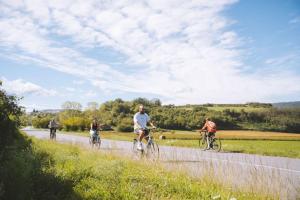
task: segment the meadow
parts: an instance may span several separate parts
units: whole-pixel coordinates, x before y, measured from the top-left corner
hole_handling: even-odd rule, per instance
[[[110,152],[94,151],[78,146],[74,146],[67,144],[60,144],[50,141],[45,141],[24,137],[20,145],[18,141],[10,149],[10,155],[2,166],[2,169],[7,173],[3,176],[5,185],[0,196],[7,199],[71,199],[177,199],[227,199],[232,200],[239,199],[272,199],[276,197],[248,189],[242,190],[226,185],[221,184],[206,176],[197,179],[191,178],[181,171],[168,171],[158,163],[147,163],[141,160],[137,161],[115,155]],[[20,192],[15,192],[16,186]]]
[[[300,134],[288,133],[267,132],[257,131],[237,131],[235,130],[231,131],[227,130],[225,131],[220,131],[216,134],[218,138],[222,139],[222,151],[226,152],[255,154],[273,156],[278,156],[296,158],[300,158]],[[200,135],[198,132],[188,131],[168,131],[164,132],[156,132],[152,134],[156,140],[158,144],[162,145],[183,147],[187,147],[198,148],[199,146],[198,139]],[[114,131],[101,131],[101,137],[105,139],[120,140],[131,141],[136,136],[132,133],[125,133]],[[88,132],[62,132],[69,134],[75,134],[79,135],[88,136]],[[159,135],[163,135],[167,138],[164,140],[159,140]]]

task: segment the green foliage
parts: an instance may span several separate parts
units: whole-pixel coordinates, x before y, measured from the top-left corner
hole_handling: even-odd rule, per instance
[[[80,131],[87,129],[89,126],[89,122],[87,122],[84,118],[80,117],[70,117],[62,121],[63,130],[64,129],[68,131],[77,131],[82,130]]]
[[[32,125],[37,128],[48,128],[49,121],[52,119],[52,116],[48,115],[44,115],[42,116],[38,115],[38,116],[33,117],[32,121]]]
[[[82,130],[88,127],[92,120],[96,118],[99,122],[107,127],[113,127],[117,130],[127,132],[132,131],[132,120],[133,116],[138,110],[140,104],[145,105],[147,112],[158,127],[165,129],[190,130],[199,129],[203,126],[205,117],[211,117],[216,123],[219,130],[238,130],[242,129],[249,130],[277,131],[286,132],[291,132],[300,133],[300,109],[281,109],[273,108],[271,104],[258,103],[236,104],[214,104],[192,105],[179,106],[169,105],[161,105],[160,100],[156,99],[150,100],[143,98],[138,98],[132,101],[125,101],[121,99],[116,99],[113,101],[108,101],[100,105],[99,109],[97,109],[98,104],[94,102],[88,103],[89,107],[85,111],[81,111],[81,104],[74,102],[66,102],[63,106],[65,109],[58,114],[59,122],[65,130]]]
[[[0,153],[6,145],[8,145],[13,139],[16,135],[17,129],[20,124],[20,117],[22,113],[22,108],[18,106],[18,100],[20,99],[15,96],[9,95],[7,95],[5,91],[0,88]],[[0,87],[2,86],[2,82],[0,80]],[[1,161],[1,156],[0,159]]]
[[[124,132],[131,132],[133,131],[132,118],[123,118],[117,126],[117,131]]]

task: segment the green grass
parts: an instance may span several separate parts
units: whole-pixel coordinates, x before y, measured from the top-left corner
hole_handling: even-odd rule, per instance
[[[273,156],[278,156],[296,158],[300,158],[300,141],[279,141],[259,140],[222,140],[222,151],[228,152],[255,154]],[[188,147],[193,147],[198,148],[198,140],[161,140],[157,142],[161,145],[175,146]]]
[[[254,154],[258,154],[272,156],[278,156],[296,158],[300,158],[300,141],[271,141],[251,140],[225,140],[223,143],[223,147],[225,151],[233,152],[237,152]]]
[[[163,167],[154,163],[150,165],[139,161],[134,161],[116,156],[111,154],[91,151],[87,149],[82,148],[65,144],[60,144],[49,141],[44,141],[33,139],[32,148],[33,154],[40,162],[41,175],[40,185],[36,184],[34,190],[42,191],[46,192],[44,197],[42,192],[39,197],[42,199],[136,199],[211,199],[218,197],[217,199],[228,199],[232,198],[241,199],[271,199],[273,198],[260,194],[256,194],[253,192],[248,192],[238,191],[220,184],[214,182],[207,178],[204,178],[196,180],[189,177],[182,173],[165,171]],[[59,196],[55,196],[57,191],[53,189],[56,185],[51,186],[51,184],[58,184],[51,178],[42,179],[51,176],[63,184],[59,184],[60,190],[57,188]],[[64,186],[68,187],[63,195]],[[51,194],[51,198],[46,196]],[[18,166],[22,169],[22,165]]]

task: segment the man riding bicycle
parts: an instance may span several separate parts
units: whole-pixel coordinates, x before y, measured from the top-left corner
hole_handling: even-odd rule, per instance
[[[144,137],[148,135],[147,124],[148,123],[154,128],[156,128],[150,120],[150,118],[146,112],[145,114],[145,109],[143,105],[140,105],[139,108],[139,112],[138,112],[135,114],[133,119],[134,123],[134,131],[137,135],[138,133],[138,141],[137,150],[141,150],[143,149],[142,145],[142,141]]]
[[[206,118],[205,123],[202,129],[200,130],[203,131],[207,131],[208,135],[208,137],[213,138],[215,137],[215,134],[217,130],[216,124],[212,121],[211,120],[210,118]]]

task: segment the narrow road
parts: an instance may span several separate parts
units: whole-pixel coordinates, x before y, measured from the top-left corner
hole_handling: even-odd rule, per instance
[[[160,162],[168,169],[172,170],[177,169],[186,172],[193,177],[199,177],[206,176],[213,177],[215,180],[235,188],[247,188],[253,191],[264,192],[280,195],[281,199],[295,199],[300,198],[300,159],[294,159],[290,158],[253,155],[238,153],[218,153],[206,151],[202,151],[199,149],[191,148],[160,146]],[[131,154],[132,142],[123,141],[109,140],[103,139],[102,142],[100,151],[111,150],[115,151],[120,154],[129,155]],[[57,142],[85,145],[89,145],[88,137],[63,134],[57,132]],[[49,139],[49,131],[43,131],[26,128],[22,130],[29,135],[41,139]]]

